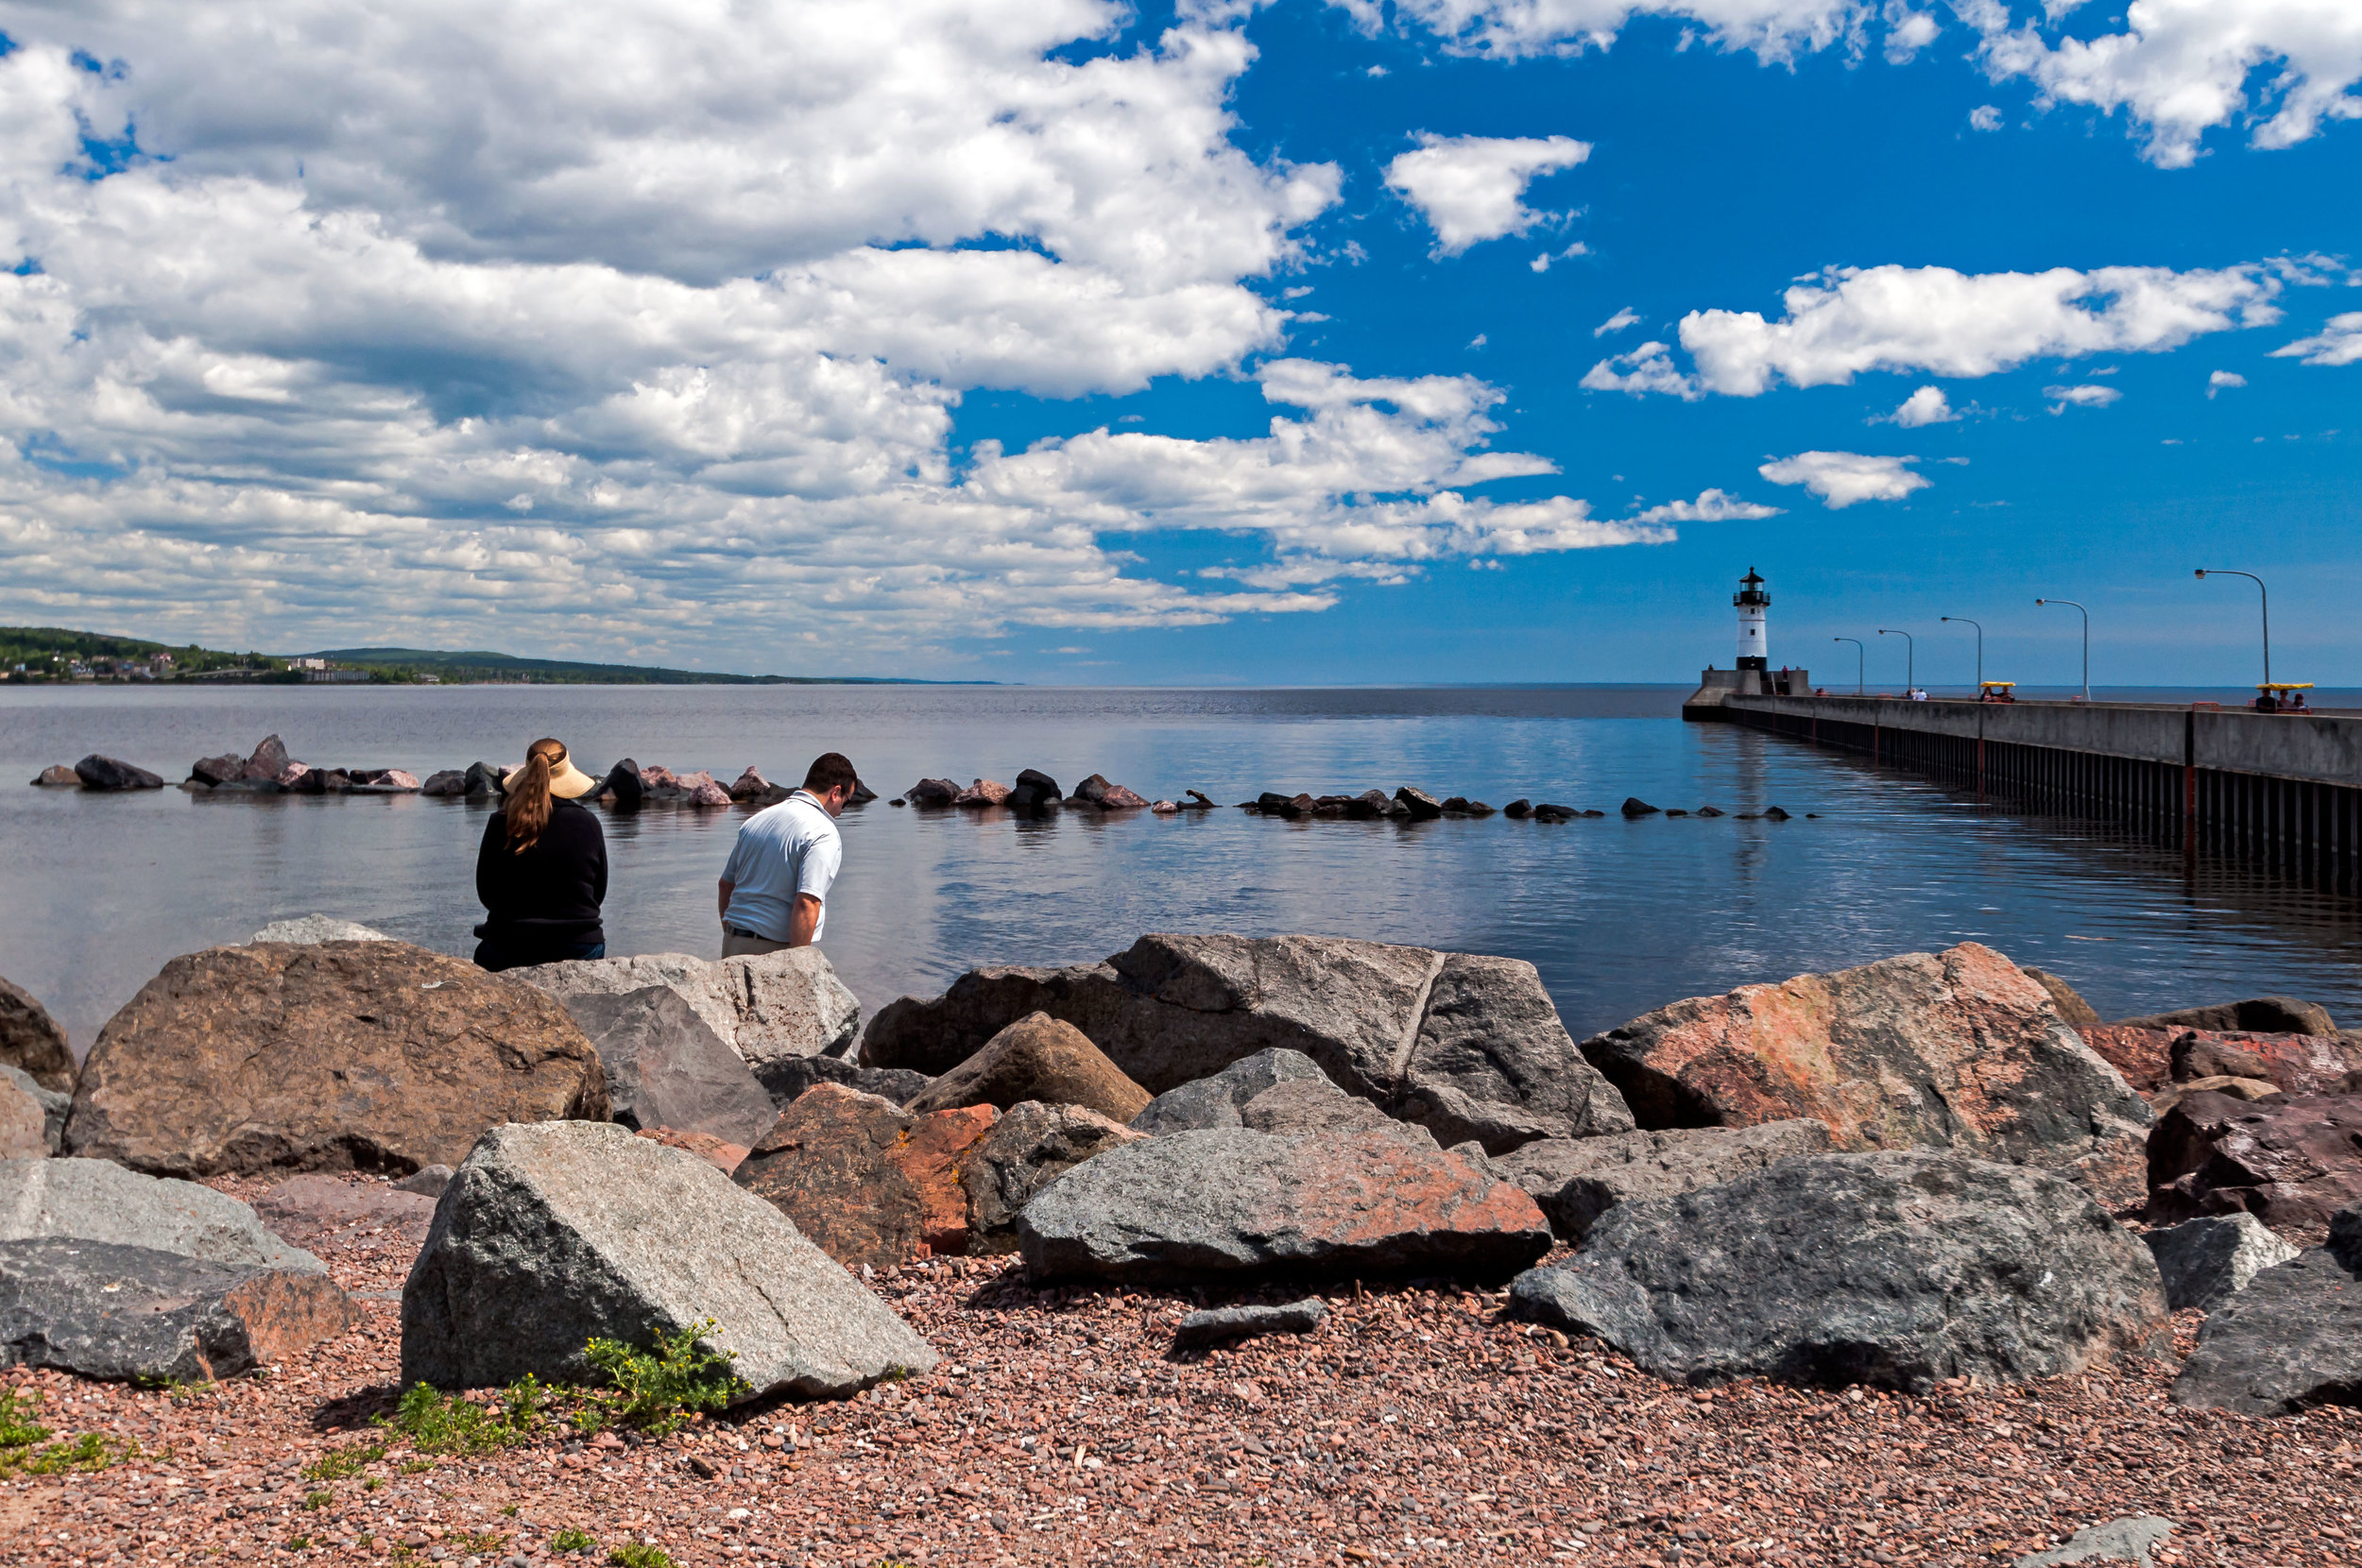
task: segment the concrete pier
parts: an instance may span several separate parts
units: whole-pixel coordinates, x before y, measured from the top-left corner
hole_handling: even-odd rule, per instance
[[[1686,720],[1733,723],[1934,775],[2013,808],[2108,821],[2195,855],[2202,849],[2269,868],[2341,893],[2362,891],[2362,714],[2267,714],[2202,705],[1960,701],[1747,694],[1701,690],[1683,709]]]

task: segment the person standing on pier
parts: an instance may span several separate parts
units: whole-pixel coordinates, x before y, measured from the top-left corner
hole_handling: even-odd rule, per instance
[[[800,788],[782,802],[756,813],[742,825],[718,885],[724,957],[766,953],[815,944],[822,936],[827,894],[841,866],[842,845],[835,821],[859,787],[857,773],[847,758],[830,751],[813,760]]]

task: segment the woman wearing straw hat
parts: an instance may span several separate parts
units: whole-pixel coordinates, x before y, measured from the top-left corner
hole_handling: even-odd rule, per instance
[[[504,807],[489,819],[480,849],[475,885],[489,918],[473,929],[481,940],[473,958],[480,966],[491,971],[560,961],[602,958],[606,951],[600,911],[607,886],[607,861],[600,824],[580,800],[596,791],[599,783],[573,766],[565,747],[555,739],[541,739],[529,746],[525,764],[505,775]]]

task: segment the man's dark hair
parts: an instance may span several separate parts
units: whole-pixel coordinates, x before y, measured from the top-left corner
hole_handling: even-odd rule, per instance
[[[842,754],[830,752],[821,755],[813,761],[805,776],[802,788],[816,794],[824,794],[830,790],[842,786],[849,792],[858,786],[858,777],[853,764]]]

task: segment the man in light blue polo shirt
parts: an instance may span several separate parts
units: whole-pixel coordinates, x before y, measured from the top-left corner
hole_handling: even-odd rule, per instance
[[[823,930],[826,895],[841,865],[841,840],[834,821],[859,787],[855,768],[843,755],[830,752],[814,759],[799,791],[743,822],[719,883],[719,909],[725,931],[723,957],[767,953],[817,943]]]

